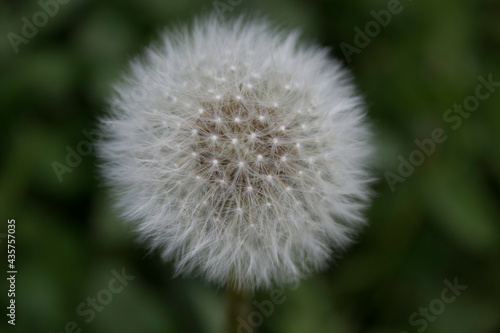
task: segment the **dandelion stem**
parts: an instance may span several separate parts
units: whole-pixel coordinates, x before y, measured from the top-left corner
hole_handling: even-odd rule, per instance
[[[226,333],[234,333],[238,332],[238,326],[244,324],[247,320],[247,314],[251,311],[252,303],[252,298],[251,294],[241,291],[240,292],[230,289],[228,292],[227,322]]]

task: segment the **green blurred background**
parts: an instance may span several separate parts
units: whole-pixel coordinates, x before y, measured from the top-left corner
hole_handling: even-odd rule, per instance
[[[493,94],[455,130],[442,119],[445,111],[474,93],[479,75],[500,81],[500,0],[403,0],[403,12],[393,16],[390,24],[347,62],[339,46],[343,42],[354,45],[355,27],[364,28],[373,18],[369,11],[386,9],[388,0],[327,1],[313,0],[220,0],[231,8],[222,13],[228,18],[249,12],[262,14],[285,26],[302,28],[305,39],[327,47],[352,70],[360,91],[364,94],[377,132],[376,198],[368,212],[369,224],[353,247],[336,264],[302,282],[296,290],[285,290],[286,301],[274,306],[273,313],[264,319],[258,332],[336,332],[343,333],[457,332],[500,333],[500,91]],[[113,84],[132,57],[157,38],[163,27],[190,21],[194,16],[214,10],[213,1],[193,0],[164,1],[72,0],[59,6],[58,12],[15,52],[7,37],[9,32],[22,35],[23,17],[31,18],[42,9],[36,1],[0,1],[0,169],[1,267],[5,272],[7,219],[17,219],[17,326],[6,325],[7,285],[5,278],[0,281],[2,313],[0,331],[39,332],[63,332],[68,322],[74,321],[82,332],[223,332],[225,320],[225,292],[198,279],[172,278],[172,266],[161,263],[158,253],[148,254],[110,208],[110,199],[97,177],[95,156],[87,156],[60,182],[53,169],[53,161],[65,164],[67,145],[74,150],[85,137],[82,131],[94,129],[95,119],[102,114]],[[397,173],[399,155],[406,159],[416,147],[413,140],[429,138],[434,128],[442,128],[449,138],[392,192],[383,175],[388,171]],[[82,302],[103,292],[113,277],[113,270],[123,271],[136,277],[88,322],[76,312]],[[456,279],[468,288],[428,323],[411,324],[409,317],[417,311],[416,320],[422,319],[419,308],[438,304],[446,280]],[[256,294],[258,303],[271,299],[268,292]]]

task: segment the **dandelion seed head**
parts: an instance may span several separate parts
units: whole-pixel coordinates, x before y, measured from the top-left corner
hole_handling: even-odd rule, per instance
[[[130,75],[115,85],[115,94],[110,104],[110,114],[102,120],[104,136],[97,146],[104,176],[117,193],[116,202],[126,220],[133,222],[142,239],[152,248],[159,249],[164,259],[174,263],[177,274],[199,274],[216,283],[242,289],[268,288],[301,279],[322,268],[351,243],[351,238],[364,222],[362,212],[370,197],[367,167],[371,155],[370,130],[366,122],[362,100],[356,93],[348,74],[337,61],[328,58],[326,50],[305,47],[298,43],[298,35],[274,29],[266,22],[240,19],[223,23],[215,18],[200,19],[189,29],[167,32],[159,45],[149,48],[143,57],[132,62]],[[156,82],[155,86],[139,96],[133,93],[144,82]]]

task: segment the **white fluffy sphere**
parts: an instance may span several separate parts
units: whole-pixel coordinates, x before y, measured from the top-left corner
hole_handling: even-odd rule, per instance
[[[224,22],[209,18],[200,20],[188,28],[165,32],[160,44],[155,44],[131,64],[131,73],[115,86],[116,93],[110,104],[110,114],[102,120],[105,138],[97,145],[104,175],[116,192],[117,203],[126,219],[132,221],[144,241],[152,248],[160,249],[164,260],[174,261],[177,274],[187,273],[202,274],[210,281],[249,290],[295,281],[322,267],[348,245],[363,220],[361,212],[370,197],[366,164],[371,152],[369,127],[366,123],[362,101],[351,84],[347,72],[335,61],[328,58],[326,49],[298,45],[297,34],[273,29],[265,22],[240,20]]]

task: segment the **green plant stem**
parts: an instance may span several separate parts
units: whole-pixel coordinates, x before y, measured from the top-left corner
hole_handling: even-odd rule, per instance
[[[225,332],[230,333],[237,333],[238,325],[247,320],[247,315],[250,313],[252,305],[252,296],[249,294],[242,291],[238,292],[231,289],[228,290],[227,325]],[[237,319],[240,318],[240,320]]]

